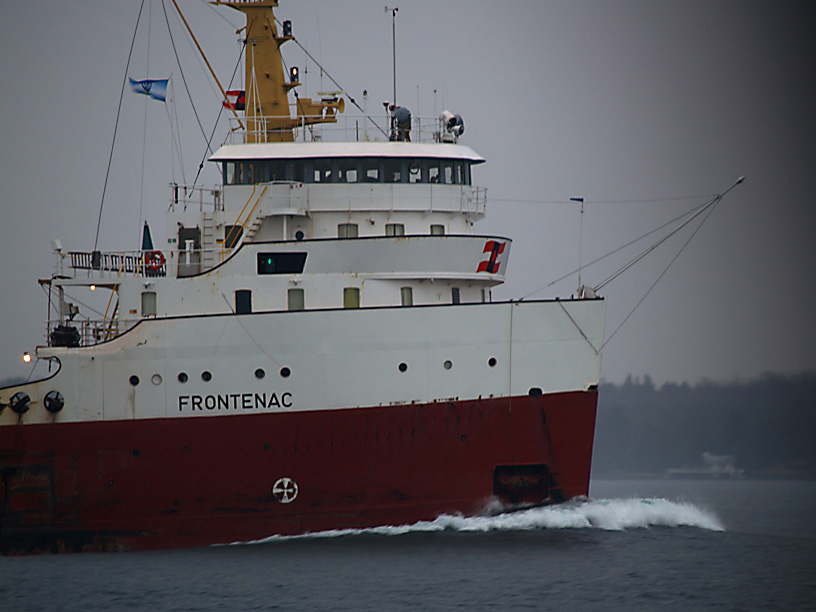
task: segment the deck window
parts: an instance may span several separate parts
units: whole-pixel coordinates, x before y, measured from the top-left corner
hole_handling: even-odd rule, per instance
[[[338,225],[338,238],[358,238],[358,225],[353,223],[343,223]]]
[[[257,271],[259,275],[290,274],[298,274],[303,272],[307,255],[305,252],[280,252],[276,253],[260,252],[257,255]]]
[[[157,295],[155,291],[144,291],[141,295],[141,309],[143,317],[153,316],[157,316]]]
[[[452,287],[451,291],[452,303],[453,304],[460,304],[460,289],[457,287]]]
[[[412,287],[400,287],[401,299],[401,306],[413,306],[413,302]]]
[[[251,290],[240,289],[235,291],[235,314],[250,314],[252,311],[252,294]]]
[[[305,294],[303,289],[299,288],[290,288],[287,293],[288,311],[301,311],[305,309]]]
[[[405,231],[404,224],[390,223],[385,225],[386,232],[386,236],[405,236]]]
[[[430,231],[431,235],[444,235],[445,233],[445,226],[441,224],[432,224],[430,227]]]
[[[344,304],[343,304],[344,308],[360,308],[360,289],[356,287],[345,287],[343,291]]]

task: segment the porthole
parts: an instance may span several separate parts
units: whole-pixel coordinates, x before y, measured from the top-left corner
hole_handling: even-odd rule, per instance
[[[207,371],[203,371],[201,375],[202,380],[206,381],[204,382],[208,382],[212,379],[212,375],[211,372]]]
[[[255,370],[254,374],[257,379],[263,379],[265,376],[265,371],[261,368],[259,368]]]
[[[162,376],[160,374],[156,373],[151,377],[151,381],[154,385],[158,385],[161,384],[162,380]]]
[[[404,362],[403,362],[399,364],[398,368],[400,372],[406,372],[408,368],[408,365]]]
[[[44,398],[44,405],[47,411],[54,413],[59,412],[64,406],[64,397],[59,391],[53,390],[47,393]]]
[[[530,397],[540,397],[543,393],[542,389],[541,389],[537,387],[531,387],[528,392]]]
[[[444,369],[449,370],[451,369],[453,364],[452,363],[450,360],[446,360],[443,365]]]
[[[487,362],[490,368],[495,367],[497,363],[497,359],[494,357],[490,357]]]
[[[305,236],[303,231],[299,230],[295,232],[295,237],[297,241],[301,241],[303,240]]]
[[[138,449],[133,449],[131,452],[132,456],[135,458],[141,457],[140,456],[140,450]]]
[[[177,377],[178,381],[183,384],[187,382],[188,380],[188,376],[186,372],[180,372]]]
[[[129,379],[130,384],[135,387],[139,384],[140,380],[138,376],[134,375],[131,375]]]
[[[286,378],[287,378],[291,375],[291,371],[290,368],[284,366],[284,367],[281,368],[280,373],[281,377]]]

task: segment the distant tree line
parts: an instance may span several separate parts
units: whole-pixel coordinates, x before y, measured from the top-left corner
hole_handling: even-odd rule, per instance
[[[719,383],[704,381],[694,385],[667,383],[657,388],[648,376],[628,379],[622,384],[601,383],[593,461],[593,475],[610,476],[618,474],[663,473],[670,468],[701,466],[703,452],[735,456],[737,467],[745,469],[748,477],[816,477],[816,371],[789,376],[769,374],[747,382]]]

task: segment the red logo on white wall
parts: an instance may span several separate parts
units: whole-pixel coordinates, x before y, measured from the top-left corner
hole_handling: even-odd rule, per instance
[[[488,240],[485,245],[482,259],[477,269],[477,272],[487,272],[493,274],[498,272],[501,262],[501,256],[504,251],[507,243],[494,240]]]

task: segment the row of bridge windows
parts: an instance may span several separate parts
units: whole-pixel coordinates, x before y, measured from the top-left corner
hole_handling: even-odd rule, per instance
[[[471,162],[467,160],[428,158],[328,158],[228,161],[222,163],[222,181],[226,185],[253,184],[271,182],[337,183],[415,183],[461,185],[471,185]]]

